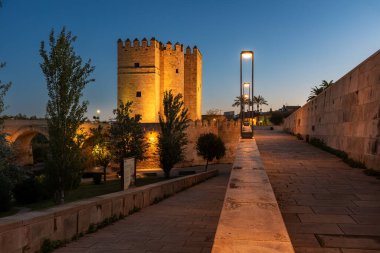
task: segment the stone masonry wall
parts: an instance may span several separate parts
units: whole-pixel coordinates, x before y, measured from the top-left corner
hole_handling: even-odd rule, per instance
[[[226,156],[218,161],[215,160],[211,163],[232,163],[234,159],[237,144],[238,144],[240,136],[240,125],[236,122],[211,122],[211,124],[205,121],[206,122],[195,121],[197,122],[191,122],[189,128],[187,129],[188,143],[185,148],[185,160],[174,167],[186,167],[206,164],[202,157],[197,155],[196,144],[198,137],[203,134],[212,132],[222,138],[226,148]],[[159,124],[144,124],[145,134],[145,138],[150,145],[148,151],[146,152],[147,156],[145,160],[137,162],[137,169],[140,170],[160,169],[159,158],[157,150],[157,144],[159,132]]]
[[[41,245],[45,239],[56,240],[71,240],[81,234],[88,232],[91,226],[99,224],[108,219],[115,218],[121,218],[141,209],[153,204],[167,197],[217,175],[216,169],[206,172],[139,187],[100,196],[55,207],[41,211],[36,211],[0,218],[0,252],[5,253],[19,252],[30,253],[39,252]]]
[[[133,101],[133,113],[142,115],[142,122],[154,122],[158,121],[159,104],[160,94],[160,60],[160,45],[156,40],[152,40],[149,46],[147,40],[143,40],[141,44],[138,40],[133,40],[133,47],[128,39],[123,46],[123,41],[119,40],[118,45],[118,105],[120,100],[124,102],[129,101]],[[140,97],[137,96],[137,92],[140,92]],[[138,63],[138,67],[134,65]]]
[[[195,46],[192,53],[190,47],[187,46],[185,56],[185,81],[184,79],[185,98],[184,103],[186,108],[188,108],[189,112],[190,119],[201,119],[202,115],[201,114],[201,107],[202,85],[202,56],[199,51]]]
[[[333,85],[285,119],[284,125],[284,129],[295,134],[299,133],[304,136],[314,137],[324,140],[327,145],[333,148],[344,151],[353,159],[362,162],[369,168],[380,170],[380,50],[379,50],[340,79]]]
[[[120,38],[118,41],[118,95],[117,99],[124,102],[129,101],[133,102],[133,112],[142,116],[142,123],[158,123],[158,113],[163,111],[163,95],[165,91],[172,90],[174,95],[181,93],[186,106],[189,110],[189,118],[192,120],[201,120],[202,64],[202,58],[198,49],[195,46],[192,54],[190,48],[186,52],[186,62],[183,45],[177,42],[174,46],[170,41],[165,45],[158,41],[152,38],[149,44],[147,39],[140,41],[136,39],[132,43],[128,38],[124,43]]]

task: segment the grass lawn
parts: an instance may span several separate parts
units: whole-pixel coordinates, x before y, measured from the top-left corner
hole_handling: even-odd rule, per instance
[[[18,211],[18,209],[16,208],[12,208],[11,210],[3,212],[0,212],[0,218],[8,216],[10,216],[17,213]]]
[[[106,183],[102,182],[102,183],[98,185],[91,183],[85,183],[81,184],[78,188],[66,193],[65,199],[65,203],[68,203],[76,201],[94,197],[115,192],[120,191],[120,180],[113,180],[111,181],[107,181]],[[39,210],[51,207],[55,205],[54,201],[50,199],[51,200],[47,200],[25,205],[26,208],[30,208],[32,210]]]

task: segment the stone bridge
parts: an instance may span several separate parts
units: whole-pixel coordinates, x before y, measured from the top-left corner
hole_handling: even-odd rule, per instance
[[[7,134],[7,140],[13,144],[16,156],[16,160],[19,165],[28,165],[34,163],[33,158],[33,154],[31,142],[34,137],[38,134],[44,135],[49,140],[47,121],[45,120],[5,120],[1,131]],[[83,132],[89,134],[91,128],[95,128],[97,125],[97,123],[91,122],[86,122],[80,127]]]

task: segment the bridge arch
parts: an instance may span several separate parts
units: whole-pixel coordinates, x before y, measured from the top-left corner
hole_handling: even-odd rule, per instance
[[[14,134],[9,136],[8,140],[12,143],[16,158],[16,163],[23,166],[28,165],[34,164],[33,154],[32,141],[37,135],[43,135],[48,141],[49,137],[47,131],[47,130],[39,128],[33,127],[23,127],[15,132]]]
[[[48,128],[46,120],[5,120],[2,127],[1,131],[7,134],[6,138],[9,142],[13,144],[15,156],[16,156],[16,163],[22,166],[29,165],[34,163],[33,155],[32,142],[33,138],[40,134],[49,140]],[[97,122],[86,122],[80,126],[78,133],[85,133],[86,139],[90,139],[91,135],[90,128],[95,128],[100,124]],[[107,123],[100,123],[107,127]]]

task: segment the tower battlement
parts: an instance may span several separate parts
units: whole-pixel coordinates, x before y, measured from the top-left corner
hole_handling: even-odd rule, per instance
[[[183,44],[177,42],[173,45],[170,40],[165,44],[152,37],[149,41],[145,37],[141,41],[137,38],[132,41],[129,38],[124,41],[119,38],[117,42],[118,54],[118,101],[133,101],[133,112],[142,116],[142,123],[153,123],[158,122],[158,113],[163,110],[162,101],[164,92],[170,90],[175,94],[182,93],[185,105],[189,110],[189,118],[193,120],[197,120],[201,119],[202,69],[201,71],[202,61],[201,55],[196,45],[192,50],[188,46],[185,53]]]
[[[198,50],[197,46],[194,46],[192,50],[190,47],[191,46],[188,46],[186,47],[185,56],[194,55],[199,55],[197,54],[201,55],[200,51]]]
[[[153,37],[148,41],[145,37],[140,42],[140,40],[136,38],[132,41],[129,38],[124,41],[123,40],[119,38],[117,42],[118,46],[118,49],[122,49],[127,50],[132,48],[135,49],[151,47],[158,48],[163,51],[165,50],[169,50],[183,52],[184,48],[183,44],[177,42],[173,45],[170,40],[165,44],[157,40]],[[196,46],[195,45],[194,50],[196,49],[197,50]]]

